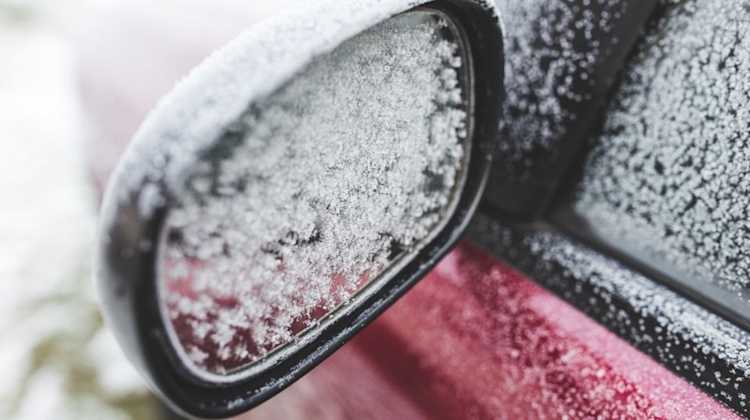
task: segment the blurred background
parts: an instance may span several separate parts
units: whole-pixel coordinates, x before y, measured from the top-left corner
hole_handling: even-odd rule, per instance
[[[165,0],[159,1],[71,0],[0,0],[0,346],[0,419],[159,419],[167,416],[124,357],[99,314],[91,266],[99,199],[111,169],[145,114],[174,83],[207,54],[259,20],[291,8],[305,0]]]

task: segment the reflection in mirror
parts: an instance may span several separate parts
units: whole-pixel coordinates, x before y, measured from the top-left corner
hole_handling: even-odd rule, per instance
[[[434,236],[451,214],[460,192],[468,163],[471,128],[470,66],[459,30],[441,13],[423,10],[397,16],[349,40],[316,61],[276,93],[251,105],[244,114],[185,176],[185,187],[166,216],[159,253],[159,298],[172,343],[188,367],[202,377],[238,377],[282,354],[285,347],[302,342],[359,296],[365,295]]]

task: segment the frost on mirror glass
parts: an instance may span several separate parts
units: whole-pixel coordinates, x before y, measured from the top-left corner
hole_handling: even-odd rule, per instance
[[[387,276],[386,270],[428,242],[451,214],[468,164],[470,127],[468,90],[469,72],[457,30],[442,15],[420,11],[397,16],[349,40],[317,60],[275,94],[252,105],[187,174],[184,190],[166,216],[159,253],[159,286],[162,308],[175,346],[191,367],[202,373],[225,375],[244,369],[287,344],[294,343],[352,299],[366,285]]]

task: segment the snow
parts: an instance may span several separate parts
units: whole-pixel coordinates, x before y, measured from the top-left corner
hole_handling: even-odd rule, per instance
[[[0,416],[4,419],[41,419],[126,418],[123,410],[107,401],[148,395],[143,382],[121,352],[112,336],[101,329],[89,266],[96,224],[95,197],[83,159],[83,141],[87,133],[77,95],[71,49],[54,32],[33,26],[0,26],[0,131],[3,137],[0,143],[0,287],[0,372],[4,373],[0,386]],[[91,390],[76,393],[82,364],[91,372]],[[95,339],[86,335],[96,331]]]
[[[316,61],[281,90],[247,109],[222,140],[226,145],[207,153],[225,157],[193,163],[185,189],[180,187],[179,204],[170,210],[166,223],[161,264],[162,297],[180,344],[194,366],[221,375],[263,358],[344,303],[399,258],[419,248],[448,214],[460,186],[467,155],[464,141],[468,136],[467,101],[461,74],[463,62],[457,43],[440,34],[449,28],[445,19],[421,12],[395,17],[361,34]]]

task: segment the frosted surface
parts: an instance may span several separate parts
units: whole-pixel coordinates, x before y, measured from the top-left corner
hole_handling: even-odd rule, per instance
[[[575,106],[591,99],[590,91],[596,82],[596,71],[601,60],[611,52],[604,47],[610,44],[616,22],[627,9],[629,3],[617,0],[590,0],[585,2],[562,0],[496,0],[497,5],[508,28],[506,44],[506,97],[503,114],[510,117],[503,121],[502,134],[507,141],[497,143],[501,149],[495,171],[502,177],[518,182],[538,176],[542,169],[555,164],[559,157],[558,147],[567,130],[577,118]]]
[[[526,273],[646,353],[707,393],[747,416],[750,370],[750,334],[701,306],[644,276],[627,268],[617,261],[602,255],[554,231],[532,231],[510,228],[480,215],[470,230],[471,237],[493,251],[496,256],[514,262],[514,267]],[[685,401],[672,394],[664,397],[674,409],[684,410],[695,404],[695,400]],[[653,379],[655,375],[649,375],[636,383],[643,386]],[[702,418],[686,412],[674,418]]]
[[[626,72],[627,77],[608,111],[603,135],[598,139],[586,167],[586,175],[579,194],[577,210],[588,218],[609,237],[628,243],[680,270],[745,296],[750,285],[750,227],[748,216],[750,189],[750,136],[748,130],[750,85],[747,75],[750,71],[750,45],[747,3],[739,1],[684,1],[666,8],[664,16],[645,39]]]
[[[192,364],[201,370],[222,375],[246,366],[293,340],[354,295],[400,257],[420,247],[446,217],[459,189],[468,153],[463,141],[470,135],[462,56],[449,24],[436,15],[420,12],[396,17],[348,41],[314,63],[270,98],[252,105],[192,169],[177,205],[168,212],[161,245],[160,282],[162,303],[178,344]]]

